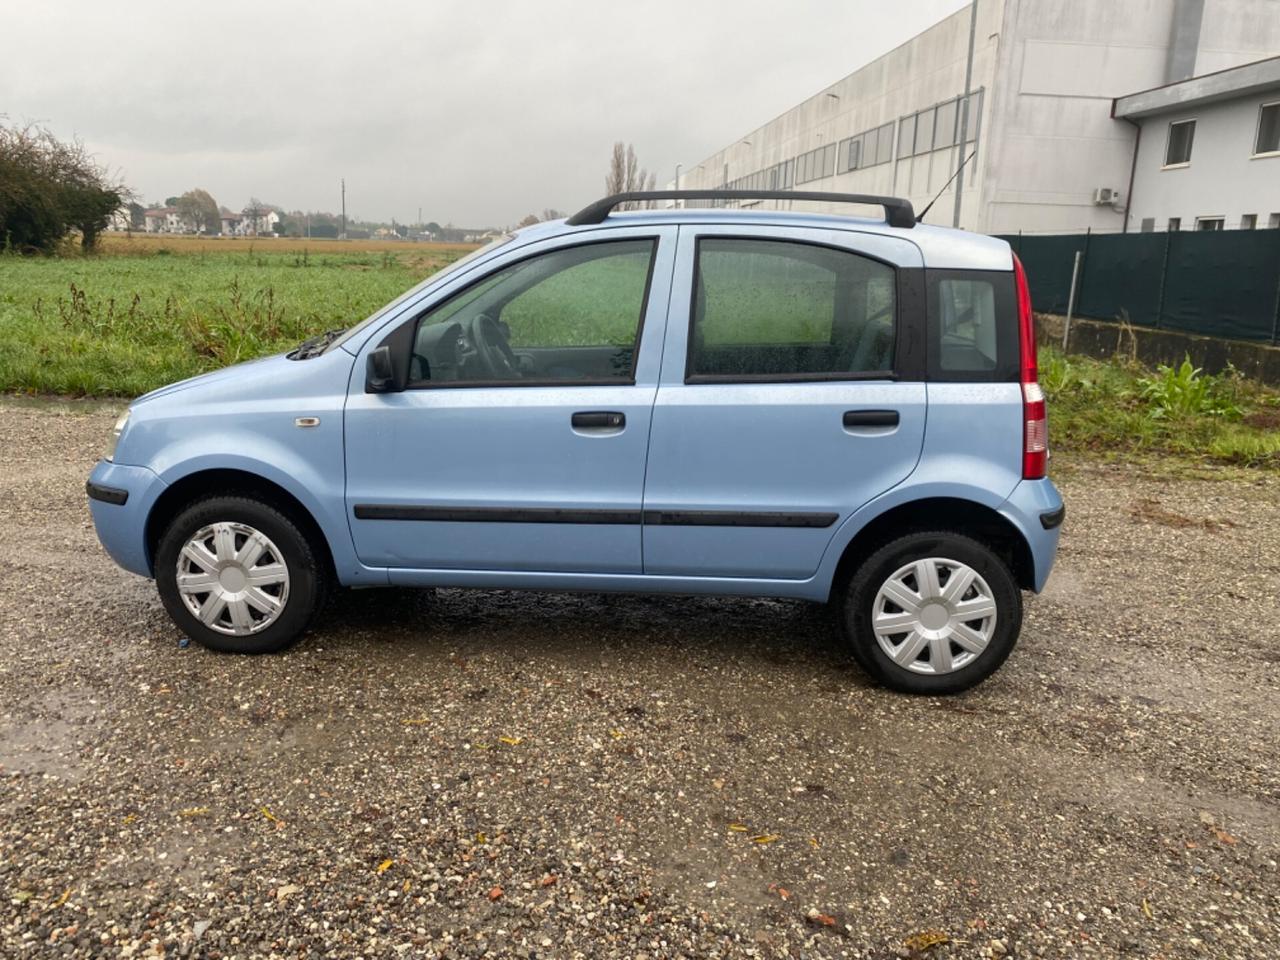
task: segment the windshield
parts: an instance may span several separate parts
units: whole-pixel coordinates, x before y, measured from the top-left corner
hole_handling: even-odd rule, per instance
[[[513,239],[512,233],[496,238],[439,270],[377,310],[371,315],[326,344],[323,352],[340,346],[371,324],[375,322],[407,300],[415,296],[428,285],[436,282],[445,276],[457,271]]]

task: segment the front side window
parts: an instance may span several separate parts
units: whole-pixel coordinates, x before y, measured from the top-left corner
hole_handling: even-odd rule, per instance
[[[1175,166],[1190,163],[1196,122],[1192,120],[1170,123],[1166,151],[1165,166]]]
[[[1280,102],[1265,104],[1260,108],[1258,129],[1255,141],[1254,154],[1260,155],[1280,152]]]
[[[844,250],[795,242],[731,238],[704,238],[698,241],[686,379],[741,380],[841,379],[889,374],[892,369],[895,325],[895,269],[882,263]]]
[[[631,382],[656,242],[650,238],[604,242],[554,250],[504,267],[417,319],[410,368],[410,386],[423,387],[473,383]]]

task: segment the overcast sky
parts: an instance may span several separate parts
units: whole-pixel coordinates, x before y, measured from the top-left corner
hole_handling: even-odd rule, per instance
[[[668,182],[677,163],[692,164],[964,5],[963,0],[527,0],[523,2],[211,0],[205,2],[66,0],[0,0],[5,38],[0,62],[0,110],[12,121],[37,120],[61,136],[77,135],[148,202],[203,186],[222,204],[238,210],[252,195],[287,208],[339,210],[339,178],[346,176],[348,216],[406,222],[418,217],[466,226],[505,225],[546,207],[573,209],[600,194],[612,141],[633,141],[642,163]]]

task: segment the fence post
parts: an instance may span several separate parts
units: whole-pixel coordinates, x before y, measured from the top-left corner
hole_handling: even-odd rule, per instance
[[[1084,286],[1087,279],[1087,274],[1089,267],[1089,259],[1088,257],[1092,232],[1091,227],[1088,227],[1085,234],[1084,245],[1082,253],[1081,270],[1079,289],[1077,292],[1077,303],[1082,299]]]
[[[1165,300],[1167,280],[1167,272],[1173,231],[1166,231],[1166,239],[1161,268],[1159,294],[1154,327],[1158,329],[1162,326],[1163,308]]]
[[[1082,250],[1077,250],[1075,254],[1067,311],[1064,326],[1062,349],[1065,354],[1068,349],[1069,333],[1077,295],[1077,287],[1083,255]]]
[[[1280,345],[1280,261],[1277,262],[1277,279],[1275,303],[1273,314],[1273,320],[1271,338],[1272,345]]]

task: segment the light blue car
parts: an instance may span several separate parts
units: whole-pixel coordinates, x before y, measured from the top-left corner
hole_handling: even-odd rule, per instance
[[[211,649],[249,653],[280,651],[300,637],[332,588],[399,585],[788,597],[837,604],[851,652],[875,679],[901,691],[943,693],[964,690],[990,675],[1009,655],[1020,632],[1022,590],[1040,591],[1053,563],[1065,507],[1046,474],[1047,438],[1026,279],[1003,240],[917,224],[909,202],[893,198],[763,191],[660,191],[605,198],[568,219],[523,229],[459,260],[354,327],[308,340],[295,350],[174,384],[138,398],[116,425],[113,447],[86,485],[98,536],[120,567],[156,580],[162,602],[182,631]],[[724,200],[815,198],[883,206],[885,220],[723,208]],[[635,201],[711,199],[715,207],[615,212]]]

